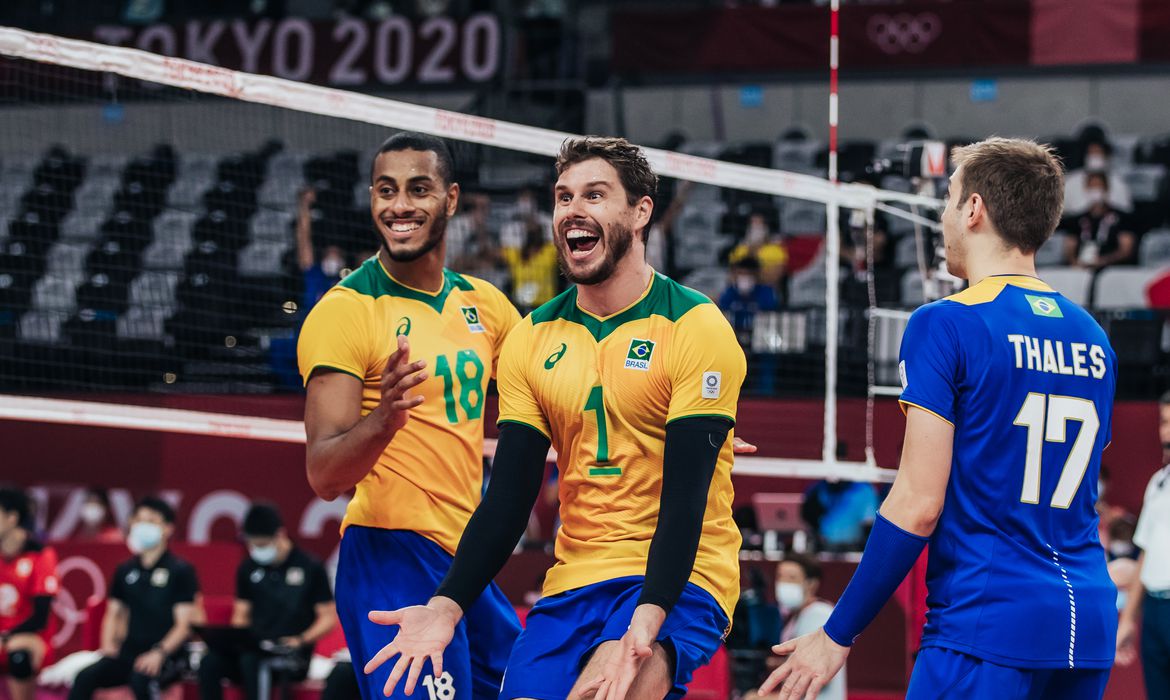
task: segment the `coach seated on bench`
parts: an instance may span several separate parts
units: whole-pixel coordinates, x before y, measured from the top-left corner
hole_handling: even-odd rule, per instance
[[[127,544],[135,556],[116,568],[110,587],[109,599],[101,630],[101,659],[77,674],[68,700],[89,700],[97,689],[129,684],[136,700],[155,700],[161,688],[177,679],[183,668],[183,653],[188,639],[198,586],[194,566],[168,552],[168,543],[174,529],[175,512],[167,502],[155,497],[147,497],[138,502],[133,513]]]
[[[282,681],[293,682],[305,679],[315,643],[330,632],[336,623],[336,613],[326,571],[319,561],[294,545],[287,533],[278,510],[270,504],[256,503],[248,512],[242,525],[249,555],[240,562],[236,578],[236,592],[231,622],[234,627],[249,628],[257,645],[230,655],[212,648],[199,665],[199,686],[202,700],[223,700],[222,680],[226,678],[243,685],[248,700],[258,700],[260,693],[260,679],[263,668]]]

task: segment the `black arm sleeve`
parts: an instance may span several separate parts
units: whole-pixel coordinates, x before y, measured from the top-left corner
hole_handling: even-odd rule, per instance
[[[638,604],[654,604],[669,612],[680,596],[692,572],[701,535],[710,488],[719,454],[731,425],[728,419],[704,417],[678,419],[667,426],[663,462],[663,479],[658,522],[650,545],[644,585]]]
[[[527,525],[530,513],[541,488],[550,440],[530,426],[513,423],[501,424],[491,478],[485,497],[471,518],[462,536],[450,569],[434,595],[451,598],[466,612],[506,562]]]
[[[45,595],[33,597],[33,610],[30,616],[22,622],[11,629],[8,634],[12,635],[22,633],[34,633],[39,632],[45,629],[48,623],[52,599],[52,596]]]

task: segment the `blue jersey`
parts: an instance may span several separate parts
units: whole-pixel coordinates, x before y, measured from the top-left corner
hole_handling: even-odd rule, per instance
[[[1034,277],[997,275],[953,296],[921,307],[912,315],[901,344],[902,403],[929,411],[955,426],[952,465],[943,512],[929,545],[927,620],[922,646],[951,648],[1001,665],[1030,668],[1107,668],[1113,664],[1116,627],[1116,589],[1108,576],[1095,507],[1101,453],[1110,440],[1112,406],[1116,380],[1116,357],[1103,330],[1089,314]]]

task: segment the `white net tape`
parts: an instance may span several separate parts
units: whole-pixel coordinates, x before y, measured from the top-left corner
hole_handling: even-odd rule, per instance
[[[469,115],[268,76],[257,75],[123,47],[117,47],[0,26],[0,54],[86,70],[108,72],[170,86],[257,103],[406,130],[418,131],[458,140],[553,157],[564,140],[573,134]],[[865,209],[883,201],[937,208],[937,199],[852,184],[833,184],[816,176],[725,162],[646,147],[648,159],[660,175],[725,187],[825,203],[834,202],[844,207]],[[893,209],[894,216],[906,213]]]

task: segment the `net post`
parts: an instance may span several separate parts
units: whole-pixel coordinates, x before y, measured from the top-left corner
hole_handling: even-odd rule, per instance
[[[837,402],[836,398],[839,300],[840,206],[838,200],[834,199],[826,203],[827,222],[826,241],[826,344],[825,367],[824,434],[822,458],[827,464],[835,464],[837,459]],[[831,0],[830,51],[829,130],[829,166],[828,179],[834,188],[838,188],[837,152],[839,27],[839,0]]]

